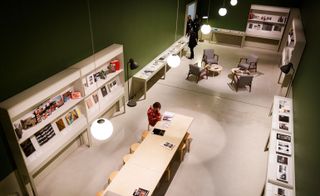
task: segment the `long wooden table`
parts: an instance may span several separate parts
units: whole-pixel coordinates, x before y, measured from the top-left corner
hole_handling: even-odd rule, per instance
[[[143,141],[129,160],[121,169],[117,175],[104,191],[104,195],[109,196],[119,195],[124,196],[131,196],[136,189],[141,188],[146,189],[150,191],[148,196],[153,194],[154,191],[157,186],[170,163],[192,122],[193,118],[179,114],[175,114],[171,121],[159,121],[154,127],[165,130],[165,134],[161,136],[150,133]],[[162,146],[163,142],[169,142],[175,145],[172,149],[168,149]]]

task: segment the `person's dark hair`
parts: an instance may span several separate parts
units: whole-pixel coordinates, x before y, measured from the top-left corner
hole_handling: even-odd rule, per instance
[[[161,104],[159,102],[155,102],[153,105],[153,108],[157,108],[161,109]]]

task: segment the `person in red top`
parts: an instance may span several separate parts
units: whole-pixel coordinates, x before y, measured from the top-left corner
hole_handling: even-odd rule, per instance
[[[154,126],[155,126],[156,123],[161,120],[162,115],[161,115],[160,111],[161,107],[161,104],[159,102],[155,102],[152,106],[151,105],[147,112],[148,117],[149,125]]]

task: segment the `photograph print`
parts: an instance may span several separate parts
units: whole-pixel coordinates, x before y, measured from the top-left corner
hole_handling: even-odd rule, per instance
[[[286,182],[287,184],[288,180],[288,167],[285,165],[281,164],[277,164],[277,180],[284,182]]]
[[[106,86],[103,86],[101,89],[102,96],[104,97],[108,94]]]
[[[79,117],[77,112],[76,109],[73,109],[73,110],[67,113],[65,117],[66,121],[67,121],[68,125],[71,125],[77,118],[78,120],[78,116]]]

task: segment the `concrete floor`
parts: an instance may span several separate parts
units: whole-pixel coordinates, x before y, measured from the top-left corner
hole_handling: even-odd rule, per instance
[[[193,138],[191,146],[191,151],[182,162],[167,191],[165,196],[236,196],[256,196],[261,194],[266,174],[267,153],[263,152],[271,126],[271,119],[268,115],[272,102],[273,96],[280,93],[279,86],[277,82],[279,72],[278,65],[281,57],[276,53],[255,49],[243,49],[225,46],[220,46],[201,42],[196,48],[195,52],[196,56],[194,60],[183,58],[180,67],[168,71],[165,80],[160,80],[148,91],[146,100],[138,101],[138,105],[133,108],[128,108],[126,113],[112,118],[115,132],[110,141],[102,145],[89,148],[81,147],[69,156],[37,185],[40,195],[53,196],[68,196],[72,195],[83,196],[93,195],[105,186],[108,175],[114,170],[120,169],[122,164],[122,157],[129,152],[129,146],[133,143],[138,141],[143,130],[147,128],[146,110],[155,100],[162,103],[162,112],[167,111],[175,112],[194,117],[190,131]],[[246,89],[241,89],[237,92],[228,84],[231,80],[229,76],[231,68],[236,66],[240,57],[253,53],[259,55],[258,73],[254,79],[251,93]],[[188,64],[194,62],[201,61],[203,48],[213,48],[220,57],[219,63],[225,67],[220,75],[201,80],[198,84],[191,80],[185,80],[188,69]]]

